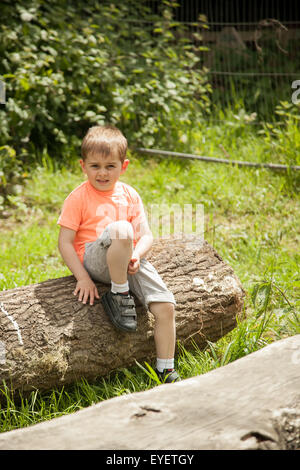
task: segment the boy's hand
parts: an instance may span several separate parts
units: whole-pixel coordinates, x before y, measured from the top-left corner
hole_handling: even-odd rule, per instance
[[[77,283],[76,287],[74,291],[74,295],[77,295],[79,292],[78,299],[80,301],[82,301],[85,305],[87,302],[89,297],[90,299],[90,305],[93,305],[95,297],[99,299],[99,295],[96,287],[94,283],[91,279],[81,279],[83,280],[78,280]]]
[[[133,254],[128,266],[128,274],[134,274],[138,272],[140,265],[140,256],[137,254],[133,253]]]

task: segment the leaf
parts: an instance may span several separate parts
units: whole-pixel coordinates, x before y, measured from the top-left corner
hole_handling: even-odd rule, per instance
[[[267,309],[269,303],[271,291],[272,289],[272,284],[271,282],[267,282],[265,283],[257,284],[254,288],[251,295],[254,307],[257,309],[257,318],[263,313],[265,313]]]
[[[167,80],[165,84],[166,88],[171,89],[176,89],[176,84],[173,82],[169,80]]]
[[[146,362],[145,363],[145,364],[147,368],[145,368],[137,361],[135,361],[138,366],[148,375],[148,377],[155,381],[157,384],[161,384],[161,382],[158,376],[153,368]]]

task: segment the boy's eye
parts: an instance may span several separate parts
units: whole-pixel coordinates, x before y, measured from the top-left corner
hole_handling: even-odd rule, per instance
[[[91,165],[92,168],[99,168],[99,165],[95,164]],[[115,168],[115,165],[107,165],[107,168]]]

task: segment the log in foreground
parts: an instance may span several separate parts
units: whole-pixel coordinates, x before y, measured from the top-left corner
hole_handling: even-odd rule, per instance
[[[300,335],[275,342],[256,352],[208,373],[173,384],[164,384],[147,391],[114,398],[80,411],[26,428],[0,434],[0,449],[19,450],[60,449],[64,450],[105,449],[138,449],[168,449],[172,451],[180,449],[231,449],[235,450],[252,449],[278,449],[287,450],[300,449]]]
[[[137,301],[138,329],[137,333],[126,333],[116,330],[111,324],[103,310],[100,300],[96,300],[94,306],[84,305],[74,296],[75,280],[73,275],[28,286],[0,292],[0,343],[2,350],[2,358],[0,362],[0,384],[4,380],[12,389],[29,390],[36,388],[42,390],[70,383],[83,377],[89,380],[105,375],[118,368],[145,361],[150,361],[155,355],[153,332],[154,317]],[[168,240],[155,241],[149,258],[175,296],[177,304],[176,311],[177,339],[187,348],[193,340],[201,349],[207,344],[207,340],[216,341],[236,326],[236,317],[242,312],[244,293],[240,282],[229,265],[225,263],[210,245],[195,239]],[[97,284],[100,297],[110,287],[104,284]]]

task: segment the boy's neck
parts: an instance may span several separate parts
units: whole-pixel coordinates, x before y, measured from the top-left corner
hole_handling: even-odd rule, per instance
[[[105,195],[109,195],[109,194],[113,193],[116,187],[119,182],[119,180],[110,188],[106,190],[104,188],[103,190],[95,188],[92,183],[88,180],[87,181],[88,185],[95,191],[98,193]]]

